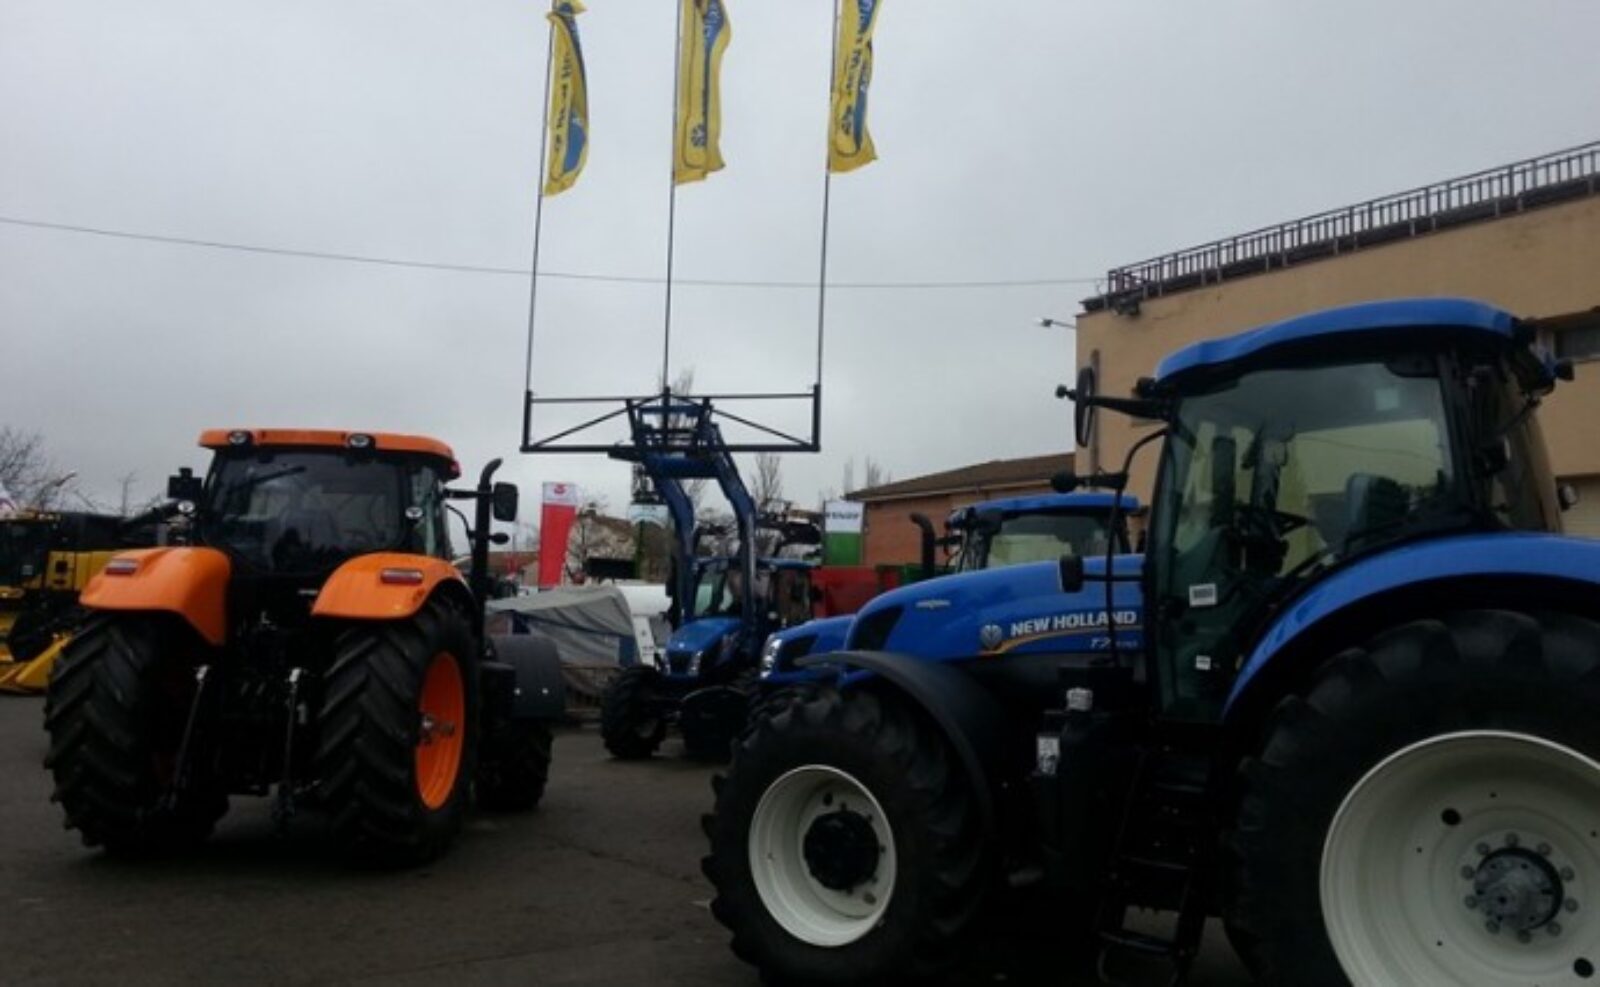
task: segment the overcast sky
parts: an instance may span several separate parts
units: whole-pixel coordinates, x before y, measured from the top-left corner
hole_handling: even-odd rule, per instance
[[[980,460],[1065,450],[1068,414],[1050,390],[1072,374],[1071,334],[1035,327],[1038,315],[1072,316],[1105,269],[1183,246],[1600,137],[1600,5],[1591,0],[1169,0],[884,0],[869,120],[881,160],[834,181],[830,273],[839,282],[1084,279],[1030,288],[838,289],[828,295],[823,454],[786,458],[787,493],[802,502],[839,483],[844,460],[872,455],[899,478]],[[0,0],[0,217],[244,244],[515,269],[530,264],[546,30],[537,0]],[[175,466],[204,464],[193,438],[209,425],[310,425],[420,431],[451,441],[468,470],[498,454],[535,502],[539,480],[571,480],[625,505],[627,470],[601,457],[518,457],[528,289],[526,276],[417,270],[115,239],[0,224],[0,423],[38,432],[91,494],[114,501],[119,477],[133,470],[150,493]],[[690,279],[813,281],[817,274],[831,7],[829,0],[727,0],[734,34],[723,72],[725,171],[678,193],[677,274]],[[546,203],[541,270],[658,279],[665,254],[675,4],[667,0],[591,0],[580,22],[590,75],[592,148],[578,186]],[[660,284],[542,279],[532,384],[547,396],[646,391],[659,371],[663,301]],[[802,389],[813,380],[815,289],[677,287],[672,371],[694,367],[698,390]]]

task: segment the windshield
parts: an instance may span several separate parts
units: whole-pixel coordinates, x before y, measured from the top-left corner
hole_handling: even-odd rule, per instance
[[[1231,676],[1242,659],[1240,648],[1273,603],[1328,566],[1459,514],[1463,496],[1451,479],[1457,475],[1436,362],[1421,359],[1262,371],[1242,376],[1222,389],[1182,399],[1166,448],[1156,516],[1156,595],[1183,620],[1159,622],[1160,646],[1170,660],[1165,682],[1169,704],[1205,699],[1212,668]]]
[[[0,586],[16,586],[40,575],[47,560],[52,527],[49,523],[17,521],[0,522]]]
[[[225,550],[254,571],[282,574],[319,572],[333,567],[352,556],[385,550],[437,548],[437,474],[428,466],[396,460],[354,456],[343,452],[265,451],[219,457],[212,468],[198,519],[201,541]],[[407,519],[407,507],[419,507],[417,519]]]
[[[694,600],[693,615],[697,617],[737,612],[738,606],[733,593],[728,589],[727,580],[728,570],[725,564],[702,566],[697,581]]]
[[[1058,560],[1062,555],[1085,556],[1105,556],[1110,538],[1109,513],[1051,513],[1015,515],[1003,518],[997,531],[988,534],[980,527],[968,532],[957,569],[961,571],[1002,567],[1030,562]]]

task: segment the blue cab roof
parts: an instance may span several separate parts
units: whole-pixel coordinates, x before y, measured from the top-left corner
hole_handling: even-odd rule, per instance
[[[1111,510],[1117,495],[1110,493],[1080,493],[1058,494],[1051,493],[995,499],[981,502],[970,506],[975,508],[1000,510],[1005,513],[1027,513],[1076,510]],[[1121,506],[1125,510],[1135,510],[1140,506],[1138,498],[1124,493]]]
[[[1510,313],[1482,302],[1461,298],[1414,298],[1363,303],[1318,311],[1266,325],[1231,336],[1195,343],[1170,355],[1159,364],[1154,378],[1160,383],[1199,368],[1234,362],[1278,346],[1323,337],[1352,335],[1420,328],[1443,328],[1513,339],[1516,321]]]

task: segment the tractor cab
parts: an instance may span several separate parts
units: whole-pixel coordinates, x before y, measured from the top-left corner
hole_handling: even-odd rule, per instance
[[[1131,552],[1126,516],[1138,508],[1137,502],[1128,497],[1114,515],[1112,508],[1117,495],[1072,493],[1011,497],[966,506],[953,511],[946,522],[956,549],[954,571],[965,572],[1039,561],[1054,561],[1065,555],[1089,558]]]
[[[1404,565],[1403,548],[1431,539],[1476,532],[1559,530],[1557,495],[1532,410],[1567,369],[1549,363],[1530,349],[1531,333],[1505,313],[1471,301],[1424,300],[1374,303],[1293,319],[1229,339],[1198,344],[1171,355],[1130,399],[1096,398],[1092,373],[1081,376],[1077,396],[1081,430],[1099,406],[1161,420],[1163,443],[1145,571],[1147,601],[1161,616],[1149,637],[1163,711],[1177,719],[1217,720],[1251,657],[1251,648],[1278,618],[1332,574],[1383,555],[1385,565]]]
[[[183,476],[172,479],[174,494],[194,496],[194,542],[222,550],[244,576],[318,580],[352,557],[379,552],[401,552],[447,559],[451,556],[445,520],[445,483],[460,474],[450,448],[427,438],[359,433],[264,430],[218,430],[205,433],[200,442],[215,454],[203,487],[195,477],[187,488]]]

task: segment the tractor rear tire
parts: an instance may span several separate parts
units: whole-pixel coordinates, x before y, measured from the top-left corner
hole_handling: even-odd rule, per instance
[[[339,635],[332,664],[325,676],[314,765],[319,802],[329,811],[333,836],[358,863],[384,867],[412,866],[436,858],[448,848],[460,830],[474,768],[478,736],[478,675],[470,625],[465,615],[436,597],[409,620],[356,623]]]
[[[606,748],[616,758],[626,760],[644,759],[652,756],[666,738],[667,726],[656,707],[662,692],[661,675],[655,668],[637,666],[623,671],[605,692],[601,705],[601,733]]]
[[[113,854],[136,856],[176,851],[202,842],[228,808],[227,798],[192,767],[190,786],[181,794],[173,794],[173,775],[195,688],[194,668],[185,658],[187,630],[174,619],[161,615],[117,614],[95,618],[74,637],[53,670],[47,691],[44,722],[51,740],[46,762],[56,782],[52,798],[63,806],[67,826],[78,830],[86,846],[103,846]]]
[[[546,788],[552,756],[553,738],[548,724],[543,721],[524,720],[507,723],[485,736],[481,750],[475,786],[477,801],[482,808],[492,811],[527,811],[537,806]]]
[[[728,776],[716,782],[716,810],[702,821],[711,845],[701,867],[716,890],[711,913],[733,933],[732,951],[761,970],[766,982],[782,984],[878,985],[917,982],[948,972],[983,903],[990,876],[979,820],[966,778],[944,738],[917,713],[893,699],[862,690],[843,694],[829,685],[777,694],[764,702],[738,744]]]
[[[1600,707],[1600,623],[1568,615],[1478,610],[1405,624],[1329,661],[1306,694],[1282,699],[1271,718],[1259,754],[1242,767],[1243,792],[1228,846],[1224,910],[1230,939],[1256,977],[1265,984],[1328,987],[1357,983],[1558,984],[1587,978],[1600,962],[1600,927],[1582,917],[1600,903],[1581,899],[1600,881]],[[1522,873],[1503,886],[1499,874],[1520,867]]]

